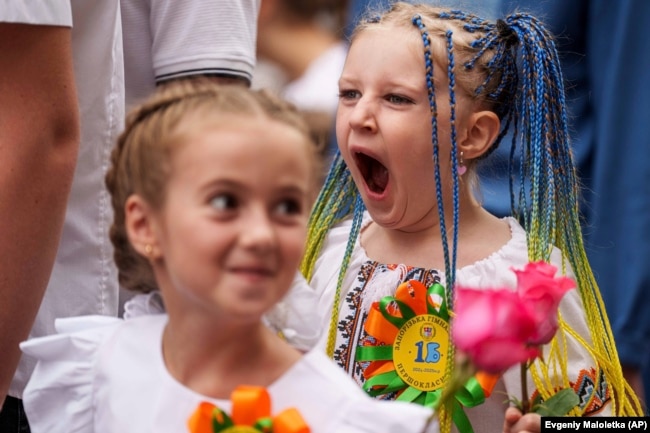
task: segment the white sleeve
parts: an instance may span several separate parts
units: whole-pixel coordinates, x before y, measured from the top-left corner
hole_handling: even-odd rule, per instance
[[[151,27],[153,66],[156,82],[187,76],[202,74],[217,74],[241,77],[251,81],[255,63],[257,24],[260,0],[245,0],[179,1],[151,0],[150,29]]]
[[[70,0],[50,0],[46,1],[38,0],[0,0],[0,22],[4,22],[21,23],[39,25],[48,25],[72,27],[72,19],[71,4]]]
[[[591,352],[592,343],[584,309],[578,289],[568,291],[561,302],[559,312],[561,317],[575,334],[585,340],[581,342],[569,333],[560,329],[555,342],[555,352],[566,358],[566,372],[572,386],[581,399],[585,414],[592,415],[611,415],[612,406],[606,378],[602,376],[597,362]],[[514,237],[506,246],[486,260],[481,261],[470,268],[465,268],[458,272],[458,280],[462,285],[482,288],[497,287],[516,287],[516,275],[511,268],[522,269],[528,262],[526,236],[522,227],[511,220],[510,224]],[[521,399],[520,366],[514,366],[504,373],[502,382],[508,395]],[[567,277],[576,279],[573,271],[559,249],[555,248],[551,254],[550,263],[557,268],[559,274],[565,272]],[[555,383],[561,383],[561,367],[555,363],[547,366],[549,379]],[[549,364],[552,360],[549,350],[552,345],[548,344],[544,346],[544,360]],[[536,387],[529,373],[528,378],[528,394],[535,393]],[[502,399],[501,395],[493,393],[489,400]],[[537,360],[536,365],[541,365]]]
[[[369,398],[358,402],[355,407],[345,413],[344,417],[341,421],[341,425],[336,427],[337,433],[372,433],[380,431],[386,433],[440,433],[438,418],[430,408],[426,408],[418,404],[399,401],[376,400]]]
[[[282,335],[292,346],[299,350],[306,352],[313,348],[319,339],[322,328],[321,324],[322,320],[318,307],[318,295],[310,286],[301,274],[297,273],[288,294],[266,314],[264,318],[265,325]]]
[[[94,396],[93,381],[94,367],[99,347],[106,337],[122,320],[104,316],[84,316],[65,319],[57,319],[56,324],[59,334],[29,340],[20,345],[25,355],[36,358],[37,364],[23,395],[23,402],[32,433],[75,433],[94,432],[93,418],[94,414],[93,400]]]
[[[124,319],[132,319],[136,317],[153,314],[161,314],[166,312],[162,297],[159,291],[153,291],[146,294],[141,293],[137,294],[127,301],[124,306],[124,313],[123,315]]]
[[[308,284],[301,274],[297,273],[290,289],[282,301],[278,302],[263,318],[264,324],[275,332],[279,333],[295,348],[305,352],[314,347],[320,335],[321,327],[321,318],[318,312],[318,298],[316,293]],[[154,291],[147,294],[138,294],[134,296],[125,303],[123,318],[127,320],[146,315],[166,313],[162,297],[158,291]]]

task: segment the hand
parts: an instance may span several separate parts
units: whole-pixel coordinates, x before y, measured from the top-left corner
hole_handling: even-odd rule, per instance
[[[540,433],[541,429],[541,415],[534,413],[530,413],[523,415],[520,410],[514,407],[511,407],[506,410],[503,431],[503,433]]]

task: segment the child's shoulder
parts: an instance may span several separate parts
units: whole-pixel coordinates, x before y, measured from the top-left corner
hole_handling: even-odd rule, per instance
[[[65,365],[67,369],[82,371],[86,370],[96,372],[95,364],[101,363],[103,357],[109,356],[112,362],[131,347],[139,347],[139,352],[150,350],[152,345],[159,345],[160,339],[166,320],[166,315],[154,315],[144,316],[129,320],[97,315],[91,315],[57,319],[55,323],[57,334],[31,339],[20,344],[22,351],[38,363],[37,375],[45,375],[50,369],[59,375],[63,371],[55,365]],[[37,384],[37,380],[31,379]]]
[[[58,356],[67,357],[79,356],[83,352],[90,353],[100,348],[107,341],[114,338],[117,334],[131,336],[135,338],[148,339],[147,334],[155,333],[162,330],[166,321],[166,315],[151,315],[139,317],[129,320],[124,320],[119,318],[99,315],[89,315],[56,319],[55,324],[56,334],[30,339],[20,344],[23,352],[37,359],[54,358]]]
[[[469,264],[462,266],[457,273],[457,277],[460,284],[481,287],[485,285],[505,284],[514,283],[515,274],[511,270],[512,267],[518,268],[524,265],[528,260],[526,233],[522,226],[513,218],[507,217],[502,220],[507,223],[510,230],[510,238],[504,243],[492,248],[488,254],[480,254],[472,260],[466,260]]]
[[[408,432],[420,432],[431,411],[418,405],[399,402],[383,402],[370,397],[347,374],[322,352],[321,348],[316,348],[305,354],[302,359],[286,376],[287,382],[293,382],[292,387],[295,391],[295,383],[299,383],[300,387],[316,398],[318,402],[316,406],[307,404],[304,410],[308,411],[313,410],[322,413],[322,408],[326,408],[329,415],[327,421],[334,431],[359,432],[393,431]],[[312,420],[318,418],[319,413],[308,413],[304,414]],[[296,398],[295,392],[291,398]]]
[[[512,270],[522,268],[529,262],[527,232],[515,218],[507,217],[503,219],[508,224],[511,234],[511,238],[499,248],[487,257],[476,261],[459,269],[457,276],[459,283],[463,285],[477,287],[495,287],[504,286],[515,287],[516,275]],[[567,275],[572,276],[573,274],[570,266],[559,249],[554,247],[551,252],[549,262],[559,269],[564,269]]]
[[[76,431],[93,431],[94,427],[95,400],[99,387],[106,385],[107,381],[98,380],[98,377],[107,376],[107,369],[126,378],[131,377],[134,370],[133,358],[125,359],[119,353],[129,351],[128,347],[142,347],[142,342],[146,340],[163,317],[150,316],[142,320],[125,321],[114,317],[98,316],[82,316],[56,320],[57,334],[32,339],[21,344],[21,348],[26,356],[35,361],[36,366],[23,395],[23,402],[33,431],[49,431],[53,432]],[[129,336],[138,334],[139,341],[133,341]],[[144,331],[133,332],[135,327]]]
[[[41,377],[50,374],[65,374],[68,370],[77,372],[80,381],[82,372],[95,375],[99,373],[97,366],[104,362],[113,363],[127,357],[134,358],[149,351],[156,353],[155,347],[159,346],[163,328],[166,322],[166,315],[156,315],[144,316],[129,320],[97,315],[91,315],[57,319],[55,323],[57,334],[31,339],[21,344],[22,351],[36,362],[38,367],[35,375]],[[38,386],[38,381],[32,376],[33,385]],[[124,363],[130,362],[125,358]]]
[[[167,318],[163,315],[152,315],[127,321],[113,317],[97,316],[83,316],[56,320],[57,334],[30,340],[20,345],[25,354],[37,363],[23,396],[25,409],[34,431],[62,432],[67,431],[93,431],[94,413],[96,409],[98,391],[106,387],[119,388],[117,382],[133,382],[139,373],[138,362],[152,364],[151,357],[160,351],[151,348],[160,346],[160,339],[155,337],[162,332]]]
[[[55,319],[56,334],[31,339],[21,343],[20,347],[24,353],[38,360],[48,360],[60,357],[78,357],[82,352],[91,353],[96,349],[106,337],[116,331],[123,321],[114,317],[94,315]]]

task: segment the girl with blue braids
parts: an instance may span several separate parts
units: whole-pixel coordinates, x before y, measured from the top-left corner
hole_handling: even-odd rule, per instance
[[[443,323],[452,315],[455,285],[480,288],[516,287],[515,269],[522,269],[528,262],[547,261],[578,285],[564,297],[560,305],[558,333],[528,372],[529,398],[547,399],[560,388],[572,387],[581,400],[570,415],[641,415],[640,404],[623,378],[605,310],[583,249],[577,205],[578,185],[570,152],[562,73],[552,37],[535,17],[517,13],[493,24],[466,13],[422,5],[395,3],[386,11],[363,20],[352,35],[349,53],[339,83],[340,99],[335,127],[339,148],[311,216],[308,246],[301,270],[308,284],[318,293],[322,320],[315,325],[325,330],[318,344],[372,396],[431,405],[445,386],[455,355],[445,325],[420,326],[420,339],[439,334],[437,359],[420,344],[410,357],[445,360],[440,366],[422,364],[429,375],[417,377],[418,366],[397,363],[398,349],[411,333],[405,324],[393,337],[392,355],[376,350],[372,358],[366,348],[378,345],[380,328],[371,317],[375,302],[388,298],[396,302],[405,283],[410,294],[418,292],[410,285],[421,284],[428,295],[449,308]],[[503,429],[507,394],[522,399],[519,367],[507,371],[472,401],[463,402],[468,423],[443,409],[439,414],[442,431],[449,431],[454,423],[462,433],[470,423],[477,432],[493,432]],[[498,219],[481,206],[476,189],[476,167],[511,131],[512,184],[511,195],[513,217]],[[505,429],[518,420],[509,416]],[[390,301],[381,311],[390,311]]]

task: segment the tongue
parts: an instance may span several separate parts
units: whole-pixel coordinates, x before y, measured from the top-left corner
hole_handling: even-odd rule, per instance
[[[388,182],[388,171],[383,165],[379,163],[371,164],[370,174],[367,179],[369,188],[374,192],[380,193],[384,191]]]

